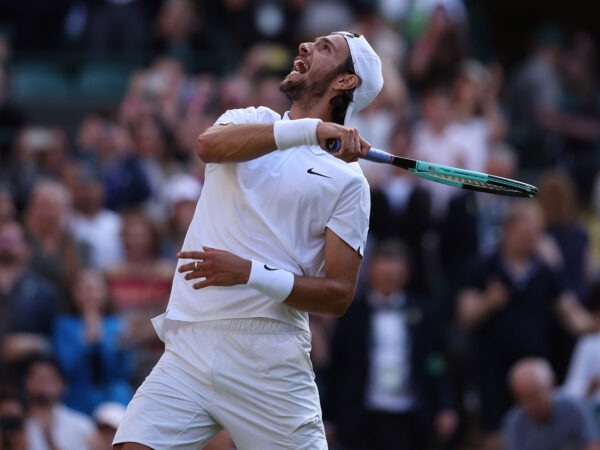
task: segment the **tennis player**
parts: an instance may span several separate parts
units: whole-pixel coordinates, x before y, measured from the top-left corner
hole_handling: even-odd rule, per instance
[[[340,31],[300,45],[292,70],[280,84],[293,103],[283,117],[266,107],[229,110],[197,139],[197,153],[207,164],[204,188],[183,245],[166,312],[152,321],[159,336],[165,343],[165,354],[135,394],[114,439],[116,449],[199,449],[221,430],[226,429],[239,450],[308,449],[327,449],[318,394],[310,359],[311,339],[308,323],[308,312],[343,315],[353,298],[367,235],[370,201],[368,185],[356,161],[371,147],[353,128],[344,125],[352,113],[363,109],[377,96],[383,84],[380,60],[363,36]],[[326,138],[341,139],[341,150],[333,156],[324,150]]]

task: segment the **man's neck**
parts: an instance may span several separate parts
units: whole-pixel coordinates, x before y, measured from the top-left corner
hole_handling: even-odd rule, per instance
[[[304,118],[313,118],[320,119],[324,121],[332,121],[329,103],[323,105],[323,101],[316,100],[318,101],[297,101],[292,104],[289,113],[289,118],[293,120]]]

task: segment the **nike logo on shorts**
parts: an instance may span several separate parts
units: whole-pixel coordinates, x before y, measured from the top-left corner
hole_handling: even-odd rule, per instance
[[[320,174],[322,173],[315,172],[313,168],[311,168],[307,170],[307,173],[320,176],[323,177],[330,178],[332,178],[326,175]]]

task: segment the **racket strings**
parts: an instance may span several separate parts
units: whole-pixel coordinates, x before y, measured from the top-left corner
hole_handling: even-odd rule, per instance
[[[434,174],[427,174],[428,178],[437,178],[455,183],[464,187],[468,186],[480,191],[510,194],[521,194],[523,193],[519,190],[508,186],[493,184],[486,182],[463,177],[436,173]]]

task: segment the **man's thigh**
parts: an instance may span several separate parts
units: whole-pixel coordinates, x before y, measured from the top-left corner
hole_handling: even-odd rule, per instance
[[[121,450],[133,450],[149,448],[159,450],[194,450],[202,447],[222,428],[204,408],[209,401],[208,394],[198,381],[179,367],[177,354],[165,353],[161,359],[137,391],[129,404],[124,418],[115,435],[114,444],[124,444]]]
[[[310,360],[310,335],[306,333],[278,333],[277,327],[273,334],[232,334],[223,336],[218,359],[213,370],[215,374],[215,400],[212,407],[220,421],[227,429],[240,450],[327,449],[318,393]]]

